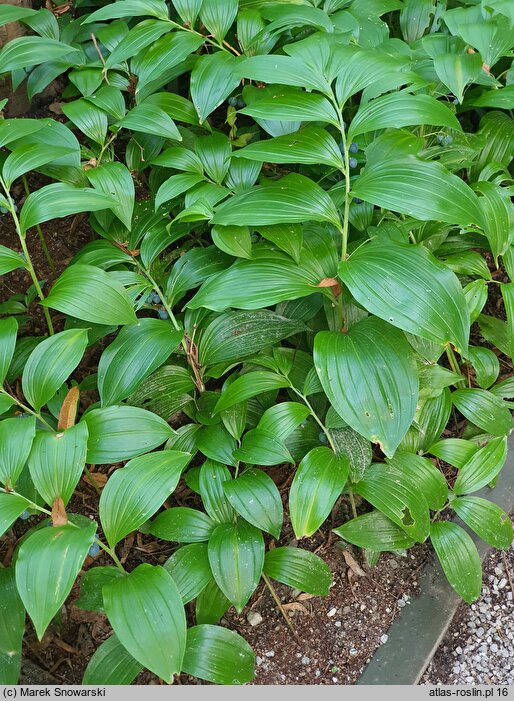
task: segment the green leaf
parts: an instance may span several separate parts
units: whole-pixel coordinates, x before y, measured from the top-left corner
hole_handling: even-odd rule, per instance
[[[462,468],[465,463],[478,451],[478,445],[468,440],[453,438],[438,441],[431,446],[427,451],[436,457],[458,468]]]
[[[507,456],[507,446],[505,438],[497,438],[490,441],[487,445],[473,453],[460,468],[458,476],[453,489],[454,493],[458,495],[464,494],[476,491],[493,481],[503,467]]]
[[[355,430],[372,442],[378,442],[386,455],[392,456],[413,420],[418,396],[418,378],[414,358],[402,333],[377,318],[369,317],[358,322],[345,334],[337,332],[320,332],[315,336],[314,353],[315,367],[326,394],[339,415]],[[348,383],[348,377],[352,377],[352,382]]]
[[[411,216],[421,220],[436,220],[453,224],[486,226],[478,198],[471,188],[459,177],[445,169],[440,163],[423,161],[412,156],[401,160],[393,161],[389,159],[367,164],[352,188],[352,195],[375,205]]]
[[[302,223],[306,221],[328,221],[340,229],[341,225],[338,212],[330,196],[318,185],[307,177],[293,173],[285,176],[278,181],[255,187],[247,192],[234,196],[218,207],[212,220],[212,224],[233,225],[239,225],[243,224],[255,227],[280,223]]]
[[[223,391],[220,398],[214,408],[214,413],[217,413],[242,402],[265,392],[290,386],[289,380],[275,373],[264,371],[254,371],[240,376],[227,387]]]
[[[131,684],[144,667],[135,660],[121,643],[114,633],[108,638],[98,647],[88,663],[82,680],[82,684],[87,685],[127,685]]]
[[[236,58],[227,52],[220,51],[210,55],[205,55],[200,57],[191,73],[190,86],[191,98],[198,115],[200,124],[204,123],[206,119],[233,91],[239,84],[240,80],[238,70],[238,63]]]
[[[294,133],[267,140],[255,142],[234,153],[234,157],[240,157],[260,162],[316,164],[322,163],[336,168],[340,170],[344,170],[344,162],[336,140],[324,129],[313,127],[308,127]]]
[[[475,372],[475,376],[476,382],[481,388],[486,389],[490,387],[497,379],[500,371],[500,367],[498,357],[493,351],[488,348],[480,347],[472,347],[470,346],[467,351],[467,358],[471,363]]]
[[[146,16],[152,16],[162,20],[168,20],[168,8],[163,0],[120,0],[103,7],[89,15],[82,21],[82,24],[120,18]]]
[[[438,77],[441,81],[456,97],[459,103],[462,103],[465,89],[468,84],[475,81],[478,77],[482,70],[483,59],[480,54],[474,53],[470,54],[466,53],[461,54],[449,53],[434,56],[434,68]]]
[[[223,523],[217,526],[210,538],[208,547],[209,561],[214,578],[219,587],[240,613],[257,586],[261,577],[264,561],[264,542],[261,531],[248,523],[240,520],[236,523]]]
[[[474,106],[483,107],[495,107],[503,109],[512,109],[514,106],[514,85],[508,85],[499,89],[495,88],[495,89],[484,92],[477,97],[469,98],[469,103]]]
[[[482,582],[482,568],[479,554],[470,536],[459,526],[450,522],[436,522],[431,525],[430,534],[432,544],[449,583],[467,603],[472,603],[480,596]]]
[[[107,541],[112,548],[127,535],[138,528],[152,516],[175,489],[183,470],[190,460],[190,454],[167,450],[142,456],[129,461],[126,466],[112,474],[102,492],[99,507],[100,518]]]
[[[103,406],[118,403],[132,394],[146,377],[163,364],[168,357],[175,351],[183,336],[182,331],[175,331],[169,322],[157,319],[145,318],[138,320],[137,324],[123,328],[116,338],[114,342],[103,351],[98,367],[98,388]]]
[[[228,609],[231,608],[231,604],[224,594],[212,578],[204,590],[201,592],[196,601],[195,614],[197,624],[212,624],[217,623]]]
[[[19,254],[0,244],[0,275],[4,275],[20,267],[25,268],[26,264],[25,260]]]
[[[0,588],[2,595],[0,602],[0,684],[5,685],[17,685],[21,664],[22,641],[25,630],[25,610],[16,587],[14,567],[5,567],[0,570]]]
[[[406,126],[428,124],[432,125],[443,126],[460,131],[462,129],[458,120],[447,106],[429,95],[413,95],[403,91],[382,96],[360,106],[348,130],[348,140],[352,141],[359,135],[380,129],[389,128],[400,128]]]
[[[39,640],[67,597],[80,570],[96,534],[96,524],[92,523],[85,527],[79,528],[71,525],[43,528],[31,534],[20,546],[16,563],[16,583],[23,603],[33,623]]]
[[[215,461],[235,466],[237,462],[234,457],[234,451],[237,446],[236,440],[230,434],[221,424],[207,426],[199,433],[196,445],[201,452],[207,457]]]
[[[171,117],[165,111],[154,105],[145,103],[137,105],[118,123],[119,128],[129,129],[133,131],[179,141],[183,139]]]
[[[155,202],[155,209],[159,208],[164,203],[177,197],[183,193],[189,190],[196,185],[204,180],[204,176],[194,173],[180,173],[172,176],[163,182],[156,193]]]
[[[241,77],[247,78],[260,82],[292,86],[330,93],[330,87],[326,79],[316,70],[307,65],[304,61],[292,56],[276,55],[261,55],[250,57],[240,61],[239,70]],[[317,98],[322,97],[311,92],[303,94],[308,96],[313,95]],[[270,112],[269,119],[281,119]],[[286,91],[286,95],[293,93],[293,91]],[[302,121],[302,116],[298,115],[297,119]],[[318,121],[325,121],[321,115]],[[277,102],[281,101],[277,95]],[[279,87],[278,90],[284,89]],[[323,98],[325,102],[329,103]]]
[[[330,428],[330,434],[337,455],[344,455],[348,459],[349,465],[349,477],[352,482],[357,482],[362,478],[372,461],[372,446],[370,442],[353,429],[348,426],[338,428]]]
[[[16,343],[18,327],[18,323],[14,317],[8,317],[0,320],[0,388],[6,378],[14,354]],[[1,262],[0,264],[0,272],[1,270]]]
[[[256,120],[265,120],[264,125],[270,120],[274,122],[293,122],[292,128],[293,132],[298,129],[301,122],[327,122],[337,127],[338,123],[337,114],[329,101],[323,95],[283,87],[269,88],[262,96],[258,96],[246,107],[238,112],[252,117]],[[281,56],[259,57],[271,59],[274,66]],[[246,90],[242,95],[246,96]],[[274,75],[279,75],[274,71]]]
[[[511,413],[503,401],[487,390],[479,389],[460,389],[452,392],[452,401],[455,407],[471,422],[485,431],[495,436],[503,436],[509,434],[513,427],[513,423]]]
[[[224,0],[222,3],[217,0],[203,0],[200,10],[200,19],[210,34],[214,36],[219,43],[222,42],[236,17],[238,9],[238,0]]]
[[[104,587],[105,610],[115,633],[123,645],[135,659],[169,684],[173,682],[173,677],[181,672],[186,644],[186,618],[180,594],[169,573],[161,567],[142,564],[125,577],[118,579]]]
[[[104,613],[102,589],[104,585],[124,575],[118,568],[110,566],[97,566],[86,571],[82,576],[80,582],[80,597],[75,601],[75,605],[82,610]]]
[[[403,474],[405,481],[409,481],[415,488],[421,488],[428,504],[429,508],[435,511],[443,508],[447,501],[448,497],[448,486],[445,478],[438,468],[428,459],[415,454],[404,452],[397,452],[393,458],[387,460],[387,463]]]
[[[27,461],[35,434],[36,425],[34,416],[24,416],[19,418],[10,418],[0,421],[0,482],[13,488]]]
[[[430,526],[428,505],[421,485],[417,485],[405,480],[405,473],[389,465],[374,463],[368,469],[363,479],[354,486],[354,491],[359,494],[371,504],[404,530],[411,537],[419,542],[423,542],[428,536]]]
[[[65,115],[83,134],[96,143],[102,146],[106,139],[108,124],[107,114],[101,109],[87,100],[83,99],[79,99],[72,102],[62,104],[62,110]]]
[[[179,170],[183,170],[192,173],[203,174],[203,167],[202,163],[196,154],[187,148],[180,146],[174,146],[165,150],[152,160],[152,165]]]
[[[203,3],[203,0],[173,0],[173,4],[183,22],[192,27],[197,19],[200,9]]]
[[[247,464],[270,465],[278,465],[289,462],[294,465],[294,460],[284,444],[272,433],[258,429],[254,429],[247,432],[243,438],[240,448],[234,451],[234,457],[239,460]]]
[[[110,208],[118,204],[114,197],[97,191],[91,188],[83,188],[73,187],[64,183],[54,183],[45,186],[30,194],[24,202],[20,215],[20,225],[23,235],[32,227],[55,218],[60,218],[86,211],[90,212]]]
[[[90,182],[95,189],[106,194],[114,196],[119,204],[111,207],[111,210],[125,226],[129,231],[132,226],[132,218],[134,206],[135,190],[132,176],[126,166],[120,163],[114,162],[110,162],[91,169],[87,171],[87,176]]]
[[[6,159],[3,165],[3,179],[9,188],[15,180],[31,170],[35,170],[57,159],[62,156],[72,153],[73,149],[66,147],[59,147],[42,144],[29,144],[18,146]]]
[[[6,73],[10,71],[26,68],[59,58],[77,50],[73,47],[53,39],[35,36],[27,36],[12,39],[6,43],[0,52],[0,74]]]
[[[339,266],[339,277],[349,288],[355,299],[369,311],[403,330],[441,344],[452,343],[459,350],[465,351],[468,344],[470,322],[468,308],[458,278],[446,266],[435,259],[424,247],[401,244],[386,244],[376,241],[361,247]]]
[[[65,269],[55,283],[42,305],[52,308],[79,319],[105,325],[131,324],[137,321],[132,305],[124,288],[113,276],[97,267],[86,265],[74,264]],[[98,299],[103,302],[98,305]]]
[[[37,490],[48,504],[52,505],[58,497],[62,498],[65,507],[69,501],[81,477],[85,464],[87,448],[88,432],[87,425],[83,422],[55,434],[44,431],[37,431],[28,461],[31,476]]]
[[[327,564],[318,556],[304,549],[289,547],[279,547],[271,550],[266,553],[264,565],[264,573],[277,581],[315,596],[327,596],[332,582],[332,574]]]
[[[30,502],[23,497],[9,492],[0,492],[0,535],[4,534],[21,514],[30,507]]]
[[[175,413],[192,401],[192,397],[188,394],[194,387],[194,383],[189,371],[179,366],[165,365],[151,375],[148,379],[144,380],[140,387],[128,399],[129,403],[149,410],[167,420],[172,417]]]
[[[359,547],[373,550],[378,552],[400,550],[412,547],[415,542],[404,530],[378,510],[375,510],[346,522],[340,527],[333,529],[335,533],[348,542]]]
[[[310,451],[302,460],[295,474],[289,493],[289,511],[294,532],[297,538],[309,537],[318,530],[329,515],[347,480],[349,471],[349,464],[346,456],[336,456],[334,452],[327,447],[319,447]]]
[[[144,86],[165,77],[170,70],[187,59],[190,54],[198,49],[203,43],[203,37],[195,32],[180,31],[182,32],[170,32],[153,43],[146,51],[141,59],[137,59],[131,63],[132,71],[138,75],[138,86]],[[146,115],[150,116],[150,112],[146,111]],[[158,133],[155,131],[147,133]],[[137,113],[142,114],[138,109]],[[147,106],[145,103],[145,111]],[[137,67],[135,66],[137,60]]]
[[[91,464],[108,464],[115,463],[135,457],[152,450],[158,447],[173,435],[173,431],[165,421],[151,412],[139,408],[121,405],[95,409],[87,413],[82,419],[88,425],[89,433],[87,462]]]
[[[249,229],[247,227],[231,226],[218,226],[211,229],[211,236],[214,244],[221,250],[228,254],[233,256],[247,259],[251,259],[252,255],[252,241]]]
[[[223,486],[225,494],[233,507],[243,518],[254,526],[271,534],[277,539],[279,538],[283,519],[283,508],[280,494],[273,480],[263,471],[256,469],[250,469],[234,480],[224,482]]]
[[[203,307],[217,311],[223,311],[230,307],[253,310],[288,300],[312,295],[315,287],[319,281],[319,276],[312,270],[298,266],[288,256],[276,251],[269,252],[265,255],[248,261],[242,260],[237,262],[229,268],[207,280],[199,291],[187,305],[191,309]]]
[[[211,460],[207,460],[201,467],[199,475],[199,489],[205,509],[213,521],[222,524],[232,521],[234,515],[233,510],[224,492],[224,484],[232,479],[229,471],[226,466]]]
[[[105,61],[107,68],[111,68],[125,60],[137,54],[143,49],[154,42],[171,29],[169,22],[160,20],[149,19],[138,22],[124,37],[115,47]],[[124,116],[125,110],[124,109],[120,117]]]
[[[266,410],[260,419],[257,428],[272,434],[282,441],[296,428],[305,421],[310,414],[310,410],[306,405],[295,402],[282,402],[273,406]]]
[[[265,239],[271,242],[281,250],[288,254],[298,264],[300,264],[302,251],[303,237],[303,230],[300,224],[279,224],[264,226],[260,226],[258,229],[259,234]]]
[[[53,396],[77,366],[81,360],[88,342],[88,333],[86,329],[75,329],[61,332],[44,340],[33,350],[26,363],[22,377],[22,389],[27,400],[38,412]]]
[[[216,522],[202,512],[188,507],[175,507],[164,511],[155,518],[151,526],[150,533],[155,536],[165,540],[188,543],[193,543],[207,541],[210,537],[213,531],[216,526]]]
[[[188,629],[187,634],[187,644],[182,668],[183,672],[215,684],[225,684],[229,685],[242,684],[249,682],[254,678],[255,654],[247,642],[235,632],[218,626],[208,625],[198,625]]]
[[[204,543],[191,543],[176,550],[170,558],[164,563],[164,567],[172,577],[181,595],[183,604],[185,604],[196,598],[203,590],[212,579],[212,575],[208,558],[207,545]]]
[[[508,515],[496,504],[488,500],[478,497],[463,497],[452,500],[451,505],[459,517],[481,538],[491,546],[502,549],[508,549],[512,543],[513,537],[513,530],[512,523]]]

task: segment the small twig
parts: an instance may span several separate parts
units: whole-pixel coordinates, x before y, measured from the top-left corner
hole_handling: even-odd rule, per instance
[[[301,642],[279,598],[273,586],[268,578],[266,574],[262,573],[262,577],[270,592],[278,608],[286,623],[294,637],[294,638],[299,645]]]
[[[98,45],[95,35],[92,33],[90,34],[95,49],[98,55],[103,66],[103,72],[102,70],[103,77],[105,81],[108,85],[110,84],[107,75],[107,68],[105,60]]]
[[[514,588],[509,566],[507,558],[505,552],[502,552],[503,559],[508,579],[510,587],[512,593],[514,593]]]

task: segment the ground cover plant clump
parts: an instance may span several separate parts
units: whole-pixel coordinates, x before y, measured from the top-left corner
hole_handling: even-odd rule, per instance
[[[274,580],[315,596],[327,595],[333,577],[324,560],[301,545],[347,502],[353,515],[334,530],[343,542],[361,548],[370,567],[385,552],[403,551],[430,539],[451,586],[469,603],[479,596],[482,578],[480,557],[466,529],[446,517],[455,514],[487,543],[505,549],[512,543],[512,523],[499,506],[473,493],[494,483],[506,460],[514,382],[510,376],[514,342],[514,214],[511,166],[514,153],[514,6],[510,0],[264,0],[121,0],[104,4],[83,0],[36,9],[1,4],[0,23],[22,22],[28,32],[0,49],[0,71],[34,98],[56,81],[60,91],[56,118],[7,118],[0,121],[0,231],[9,219],[17,234],[16,246],[0,245],[0,275],[28,272],[32,286],[0,304],[0,521],[3,533],[24,518],[27,526],[0,572],[0,681],[18,682],[26,614],[40,640],[79,579],[79,608],[105,614],[113,632],[90,657],[83,683],[131,683],[144,667],[169,684],[181,673],[224,685],[252,680],[255,655],[241,635],[217,624],[231,606],[241,613],[262,579],[273,593]],[[36,270],[27,242],[34,240],[48,254],[41,224],[72,215],[86,217],[94,236],[56,277],[50,255],[46,270]],[[172,543],[173,553],[162,566],[144,562],[133,569],[122,563],[116,550],[133,531]],[[95,519],[74,511],[74,493],[85,474],[100,492]],[[177,487],[195,495],[198,509],[177,504]],[[280,541],[284,520],[291,523],[296,541]],[[274,478],[277,465],[289,488],[280,491]],[[46,326],[44,333],[30,332],[39,313]],[[95,567],[100,548],[113,564]]]

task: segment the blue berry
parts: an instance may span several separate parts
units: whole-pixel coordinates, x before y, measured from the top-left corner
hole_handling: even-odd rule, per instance
[[[325,433],[324,432],[320,432],[318,437],[321,443],[327,443],[327,437]]]
[[[8,212],[8,211],[5,207],[1,206],[0,207],[0,213],[4,214]]]
[[[443,146],[447,146],[452,144],[453,142],[453,138],[451,135],[447,135],[443,140],[442,142],[441,142]]]
[[[355,168],[358,166],[358,162],[357,159],[356,159],[352,157],[351,159],[350,157],[348,163],[350,168]]]
[[[237,103],[236,107],[239,109],[243,109],[246,105],[245,101],[241,99],[239,99],[238,101],[237,99]]]
[[[228,100],[228,104],[232,107],[237,108],[238,104],[238,99],[235,97],[230,97]]]
[[[349,147],[349,152],[353,154],[354,154],[358,153],[359,149],[359,147],[357,143],[356,142],[352,142]]]
[[[344,145],[341,141],[338,145],[339,149],[342,154],[344,154],[345,148],[344,150]]]
[[[30,510],[25,510],[20,514],[19,518],[23,520],[27,520],[31,515],[29,511]]]
[[[89,556],[94,557],[95,557],[99,554],[100,548],[98,544],[99,543],[94,542],[91,546],[88,552]]]
[[[353,197],[353,202],[358,205],[363,203],[363,200],[357,197],[355,197],[354,199]]]
[[[159,310],[158,311],[158,315],[160,319],[164,320],[169,319],[169,315],[167,311],[165,309],[161,309]]]

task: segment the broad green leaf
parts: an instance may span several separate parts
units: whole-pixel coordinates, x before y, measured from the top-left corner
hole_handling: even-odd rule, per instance
[[[319,557],[309,551],[300,548],[286,547],[279,547],[268,551],[265,556],[264,567],[264,573],[277,581],[315,596],[327,596],[332,582],[332,574],[327,564]]]
[[[240,520],[236,523],[223,523],[217,526],[210,538],[208,546],[209,561],[214,578],[219,587],[240,613],[257,586],[261,577],[264,561],[264,542],[261,531],[245,521]]]
[[[513,422],[511,413],[503,401],[491,393],[486,390],[480,389],[460,389],[452,392],[452,401],[455,407],[471,422],[485,431],[495,436],[503,436],[509,434],[513,427]]]
[[[231,226],[218,226],[211,228],[211,234],[212,240],[216,247],[228,254],[233,256],[247,259],[251,259],[252,255],[252,241],[249,229],[247,227]]]
[[[297,538],[309,537],[318,530],[329,515],[347,480],[349,471],[349,464],[346,456],[337,456],[329,447],[320,447],[312,450],[303,458],[295,474],[289,493],[289,511],[294,532]]]
[[[354,117],[348,130],[348,138],[351,142],[359,135],[380,129],[389,128],[400,128],[406,126],[427,124],[447,127],[452,129],[461,130],[460,124],[455,116],[445,104],[428,95],[413,95],[403,91],[376,98],[361,106]]]
[[[192,397],[189,393],[195,386],[190,372],[183,367],[170,365],[165,365],[151,375],[148,379],[144,380],[140,387],[128,399],[129,403],[149,410],[166,420],[170,419],[175,413],[192,401]]]
[[[488,389],[497,380],[500,370],[500,365],[497,355],[491,349],[479,346],[475,347],[470,346],[467,351],[466,355],[472,366],[475,372],[476,383],[483,389]]]
[[[71,525],[43,528],[31,534],[20,546],[16,563],[16,581],[19,593],[40,641],[49,624],[61,607],[70,592],[94,539],[96,531],[96,524],[92,523],[85,527],[76,527]]]
[[[328,221],[340,229],[341,225],[338,212],[330,196],[316,183],[303,175],[295,174],[289,174],[278,181],[255,187],[250,191],[234,196],[218,207],[212,220],[212,224],[233,225],[243,224],[257,227],[261,225],[268,225],[280,223],[302,223],[306,221]]]
[[[504,304],[507,319],[506,320],[507,331],[509,351],[508,355],[512,358],[514,357],[514,283],[505,283],[501,285],[501,292]]]
[[[108,124],[107,113],[84,99],[79,99],[72,102],[62,104],[62,110],[65,115],[83,134],[96,143],[102,146],[106,139]]]
[[[430,24],[434,10],[433,0],[407,0],[400,13],[400,25],[403,36],[406,42],[411,43],[421,38]]]
[[[182,137],[171,117],[163,110],[156,106],[145,103],[136,106],[119,122],[118,127],[134,131],[174,140],[181,141]]]
[[[0,11],[0,26],[28,18],[36,16],[37,11],[33,9],[21,6],[2,4]]]
[[[174,507],[176,508],[167,509],[156,517],[152,523],[150,533],[155,536],[162,539],[182,543],[193,543],[207,541],[216,526],[216,522],[204,513],[200,511],[187,507]]]
[[[222,524],[233,521],[234,514],[233,510],[224,492],[224,484],[231,480],[230,472],[226,466],[211,460],[207,460],[201,467],[199,475],[199,490],[205,509],[213,521]]]
[[[260,419],[257,428],[272,434],[282,441],[296,428],[305,421],[310,414],[310,410],[306,405],[295,402],[282,402],[273,406],[266,410]]]
[[[18,327],[18,323],[14,317],[8,317],[0,320],[0,386],[2,385],[7,375],[15,350]]]
[[[200,594],[196,601],[195,612],[196,622],[201,625],[206,624],[213,624],[218,622],[221,618],[231,607],[231,602],[229,601],[213,579],[211,580]]]
[[[200,19],[210,34],[214,36],[219,43],[222,42],[235,19],[238,11],[238,0],[223,0],[223,3],[218,0],[203,0],[200,10]]]
[[[133,308],[126,291],[120,283],[108,273],[97,267],[86,265],[75,264],[67,267],[54,284],[49,294],[42,304],[79,319],[105,325],[131,324],[137,321]],[[102,304],[97,304],[100,299]]]
[[[145,318],[138,320],[137,324],[125,327],[120,332],[113,343],[103,351],[98,367],[98,388],[103,406],[118,403],[132,394],[146,377],[163,364],[170,355],[175,351],[183,336],[182,331],[175,331],[169,322],[157,319]]]
[[[186,643],[186,618],[180,594],[169,573],[162,567],[142,564],[125,577],[118,579],[104,587],[104,600],[106,613],[116,635],[122,644],[135,659],[170,685],[173,681],[174,676],[181,672]]]
[[[326,79],[300,59],[292,56],[276,55],[261,55],[247,58],[241,61],[238,68],[241,77],[261,82],[304,88],[330,93],[330,86]],[[270,112],[269,119],[281,119]],[[303,93],[308,96],[313,94],[317,99],[322,97],[313,93]],[[292,94],[294,91],[286,91],[286,95]],[[323,116],[319,116],[319,121],[324,121]],[[302,121],[302,116],[298,115],[297,119]],[[322,98],[325,104],[329,104],[326,99]],[[251,112],[241,111],[250,115]]]
[[[22,641],[25,630],[25,610],[16,587],[14,567],[5,567],[0,570],[0,589],[2,593],[0,600],[0,684],[5,685],[17,685],[21,664]]]
[[[162,204],[179,196],[204,180],[204,176],[196,173],[180,173],[172,176],[163,182],[156,193],[155,204],[155,209],[159,208]]]
[[[476,491],[494,480],[504,466],[505,461],[507,454],[507,446],[505,438],[495,438],[482,448],[472,454],[461,467],[456,481],[453,490],[458,495],[465,494]]]
[[[59,58],[76,51],[74,47],[53,39],[35,36],[27,36],[12,39],[5,44],[0,52],[0,74],[26,68]]]
[[[503,109],[512,109],[514,106],[514,85],[510,84],[500,89],[495,88],[495,89],[484,92],[477,97],[469,98],[469,102],[474,106],[483,107],[495,107]]]
[[[482,209],[485,223],[484,230],[496,263],[499,255],[505,255],[509,248],[513,239],[514,217],[514,207],[506,189],[489,182],[480,182],[474,188],[480,193],[479,202]]]
[[[72,149],[65,147],[57,147],[44,144],[27,144],[16,148],[6,159],[3,165],[2,174],[4,181],[9,188],[15,180],[31,170],[35,170],[46,164],[50,163],[60,157],[71,153]]]
[[[400,550],[412,547],[415,542],[404,530],[377,509],[348,521],[333,531],[348,542],[359,547],[373,550],[378,552]]]
[[[453,499],[451,506],[460,518],[481,538],[490,545],[496,548],[507,549],[511,546],[513,538],[513,530],[512,523],[508,515],[495,503],[479,497],[467,497]]]
[[[89,434],[87,462],[91,464],[108,464],[115,463],[135,457],[148,452],[161,445],[173,435],[173,431],[165,421],[151,412],[139,408],[121,405],[115,405],[90,411],[82,419],[88,426]]]
[[[349,479],[353,482],[357,482],[362,478],[372,461],[372,446],[370,442],[349,426],[342,426],[344,427],[330,429],[330,434],[337,455],[344,455],[348,459],[349,465]]]
[[[53,505],[56,499],[60,497],[66,506],[72,495],[81,477],[85,464],[87,448],[88,432],[87,425],[82,422],[56,434],[45,431],[37,431],[28,460],[31,477],[37,490],[49,505]]]
[[[152,165],[155,165],[166,168],[172,168],[177,170],[181,170],[192,173],[203,174],[203,167],[202,163],[196,154],[192,151],[182,146],[174,146],[165,150],[152,160]]]
[[[316,93],[306,92],[299,90],[278,87],[269,89],[261,95],[252,94],[257,99],[252,99],[248,106],[239,112],[253,117],[266,131],[274,136],[278,136],[297,131],[300,127],[302,122],[327,122],[338,127],[337,114],[329,101],[324,97]],[[243,95],[246,100],[248,87],[244,89]]]
[[[286,255],[277,251],[273,251],[259,259],[254,258],[250,261],[240,260],[226,270],[208,279],[187,306],[193,309],[203,307],[217,311],[223,311],[230,307],[253,310],[288,300],[312,295],[314,289],[319,281],[318,275],[312,270],[298,266]]]
[[[298,265],[301,261],[303,238],[303,229],[301,225],[297,223],[289,224],[279,224],[264,226],[259,226],[258,232],[263,238],[272,243],[290,256]]]
[[[198,449],[207,457],[215,461],[234,466],[238,463],[234,456],[234,452],[237,446],[237,442],[229,432],[220,424],[205,426],[198,435],[196,444]]]
[[[82,684],[87,685],[127,685],[131,684],[144,667],[135,660],[121,643],[114,633],[113,634],[98,647],[88,663],[82,680]]]
[[[117,162],[110,162],[94,168],[87,171],[87,176],[91,184],[95,189],[108,195],[114,195],[118,204],[109,208],[125,226],[129,230],[131,229],[134,204],[135,190],[132,176],[125,165]]]
[[[450,584],[467,603],[472,603],[480,596],[482,581],[482,568],[479,554],[470,536],[459,525],[449,522],[436,522],[430,526],[430,537],[440,563]]]
[[[430,509],[435,511],[443,508],[448,498],[448,488],[446,480],[441,471],[428,459],[412,453],[402,452],[398,451],[393,458],[387,460],[387,463],[399,471],[403,473],[405,481],[409,481],[415,487],[421,488]]]
[[[219,51],[211,55],[203,55],[197,62],[191,73],[190,88],[191,98],[197,112],[201,124],[205,122],[206,118],[226,99],[239,84],[238,60],[233,56],[226,52]]]
[[[75,605],[82,610],[104,613],[102,589],[104,585],[124,575],[117,567],[109,566],[97,566],[89,569],[83,574],[80,580],[80,597],[75,601]]]
[[[4,275],[20,267],[25,268],[26,264],[25,260],[21,256],[21,255],[2,245],[0,245],[0,275]]]
[[[428,537],[430,524],[428,505],[424,495],[424,488],[420,485],[415,485],[405,480],[404,473],[389,465],[374,463],[368,469],[363,479],[354,486],[354,490],[381,512],[399,526],[404,529],[407,534],[418,542],[422,542]]]
[[[111,476],[102,492],[99,507],[100,518],[105,535],[110,546],[115,547],[117,543],[148,520],[158,510],[173,491],[177,485],[183,470],[190,460],[190,454],[166,450],[136,458],[128,462],[126,466],[115,471]]]
[[[316,164],[323,163],[340,170],[344,170],[344,162],[339,148],[334,138],[324,129],[313,127],[308,127],[295,133],[253,143],[234,153],[234,157],[240,157],[260,162]]]
[[[0,492],[0,535],[3,535],[10,527],[20,515],[30,507],[30,502],[23,497],[9,492]]]
[[[441,440],[431,446],[427,452],[444,461],[458,468],[462,468],[465,463],[478,451],[478,445],[468,440],[453,438]]]
[[[192,27],[197,19],[200,9],[203,3],[203,0],[173,0],[173,4],[183,22]]]
[[[361,247],[339,266],[339,276],[359,303],[372,313],[405,331],[441,344],[452,343],[456,348],[464,351],[468,344],[470,322],[468,308],[458,278],[446,266],[435,259],[424,247],[401,244],[387,245],[377,240]]]
[[[120,0],[103,7],[89,15],[81,23],[86,24],[93,22],[98,22],[111,19],[115,19],[129,17],[152,16],[162,20],[168,20],[168,9],[164,0]]]
[[[97,191],[91,188],[85,188],[73,187],[64,183],[54,183],[45,186],[30,194],[24,202],[20,215],[20,227],[24,235],[32,227],[52,219],[64,217],[86,211],[90,212],[110,208],[118,204],[114,197]]]
[[[255,371],[240,376],[224,390],[214,408],[214,412],[217,413],[241,402],[265,392],[290,386],[289,380],[275,373],[264,371]]]
[[[315,367],[326,394],[339,415],[355,430],[372,442],[378,442],[386,455],[392,456],[413,420],[418,396],[418,378],[414,358],[402,333],[377,318],[367,317],[356,324],[345,334],[334,332],[320,332],[315,336],[314,353]]]
[[[460,178],[443,167],[440,163],[423,161],[412,156],[398,161],[384,160],[366,165],[352,188],[352,195],[375,205],[408,215],[421,220],[436,220],[452,224],[485,226],[485,220],[476,195],[470,187]]]
[[[179,591],[184,605],[197,597],[212,579],[212,575],[208,558],[208,552],[206,543],[191,543],[176,550],[170,558],[164,563],[163,567],[169,572]]]
[[[459,103],[462,103],[465,89],[468,84],[475,81],[478,77],[482,70],[483,59],[478,53],[464,53],[460,54],[452,53],[445,53],[434,57],[434,68],[440,80],[456,97]]]
[[[106,59],[106,67],[110,68],[133,56],[171,30],[170,22],[161,20],[149,19],[138,22],[124,37],[116,46]]]
[[[289,463],[294,464],[294,460],[283,442],[278,439],[273,433],[256,428],[249,431],[243,437],[240,448],[234,451],[235,458],[247,464],[270,465],[277,465],[285,463]]]
[[[168,71],[182,62],[193,52],[197,50],[203,43],[203,37],[195,32],[170,32],[153,43],[146,51],[141,59],[137,60],[137,67],[134,60],[131,65],[133,72],[137,74],[139,86],[149,84],[160,79],[162,76],[166,76]]]
[[[30,452],[36,429],[35,417],[31,416],[22,416],[15,418],[9,418],[0,421],[0,482],[12,488],[15,486],[19,476],[24,468]]]
[[[273,480],[263,471],[256,469],[250,469],[234,480],[224,482],[223,487],[225,493],[233,508],[247,521],[258,528],[271,534],[277,539],[279,538],[283,519],[283,508],[280,494]]]
[[[187,642],[182,671],[193,676],[215,684],[225,684],[229,685],[242,684],[249,682],[254,678],[255,654],[247,642],[235,632],[222,627],[203,624],[189,628],[187,632]]]
[[[22,387],[24,395],[37,412],[54,396],[57,391],[75,369],[81,360],[88,342],[88,334],[86,329],[63,331],[42,341],[32,352],[27,361],[22,376]]]

